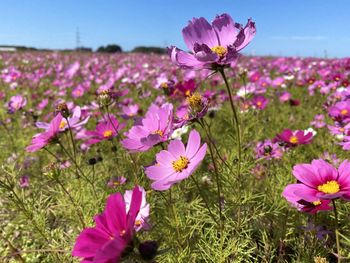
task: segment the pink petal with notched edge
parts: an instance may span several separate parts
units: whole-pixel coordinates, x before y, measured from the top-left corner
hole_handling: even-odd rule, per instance
[[[216,32],[218,36],[219,43],[220,45],[225,47],[234,44],[236,38],[239,31],[235,25],[235,24],[230,15],[227,14],[217,15],[216,17],[212,23],[213,27]]]
[[[193,51],[193,48],[195,43],[208,45],[210,48],[214,47],[218,45],[218,39],[215,31],[205,18],[201,17],[199,18],[193,18],[189,23],[182,31],[183,36],[185,43],[187,46],[189,50]]]

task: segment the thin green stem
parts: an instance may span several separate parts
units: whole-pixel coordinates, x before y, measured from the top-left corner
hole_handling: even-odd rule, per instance
[[[63,144],[59,141],[58,142],[63,151],[74,164],[82,176],[91,186],[94,194],[97,200],[98,196],[99,195],[97,195],[94,183],[87,177],[81,169],[80,167],[74,159],[66,149]]]
[[[336,240],[337,256],[337,261],[338,263],[341,262],[340,245],[339,236],[338,227],[339,227],[338,215],[337,211],[336,204],[335,200],[332,200],[333,208],[334,208],[335,224],[335,232]]]
[[[131,153],[129,151],[128,154],[134,166],[134,174],[135,184],[139,184],[138,177],[138,166]],[[122,140],[121,136],[117,128],[112,121],[110,115],[108,106],[106,107],[107,117],[108,119],[116,133],[119,140],[120,141]]]
[[[223,218],[221,200],[221,191],[222,187],[221,186],[221,182],[218,169],[214,155],[212,147],[212,141],[208,132],[205,127],[204,123],[200,120],[199,119],[199,123],[204,130],[205,130],[209,147],[211,158],[213,163],[217,186],[217,198],[220,220],[220,230],[222,234],[224,226],[223,222]]]
[[[204,202],[207,209],[209,213],[209,214],[215,223],[219,225],[219,223],[216,219],[211,210],[208,202],[205,196],[202,192],[200,187],[194,176],[190,176],[190,177],[193,181],[201,197]]]
[[[219,71],[225,83],[226,88],[229,95],[229,97],[231,108],[233,115],[236,133],[237,141],[238,162],[238,167],[237,165],[238,171],[238,177],[240,177],[241,167],[242,154],[241,150],[241,136],[240,125],[236,108],[235,107],[233,100],[231,89],[228,82],[227,78],[225,74],[224,69],[220,69]]]
[[[171,208],[174,220],[175,220],[175,225],[177,237],[178,244],[181,246],[182,246],[181,240],[180,236],[181,237],[179,230],[179,223],[177,214],[175,206],[173,200],[172,196],[172,192],[170,188],[169,191],[169,204]]]
[[[84,221],[83,216],[81,209],[81,207],[76,204],[75,201],[69,192],[65,187],[61,181],[60,181],[58,177],[54,176],[54,178],[56,181],[61,187],[63,191],[68,197],[68,198],[72,204],[77,210],[77,214],[81,224],[84,229],[86,226]]]

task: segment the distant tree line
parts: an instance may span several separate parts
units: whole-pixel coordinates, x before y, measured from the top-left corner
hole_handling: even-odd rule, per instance
[[[149,53],[162,54],[166,54],[166,49],[161,47],[147,46],[138,46],[131,50],[131,52],[140,53]],[[96,52],[103,53],[119,53],[123,52],[122,47],[116,44],[110,44],[105,46],[100,46],[96,51]],[[0,45],[0,47],[7,48],[14,48],[19,51],[54,51],[50,49],[42,49],[31,47],[22,46],[10,45]],[[67,52],[77,51],[84,52],[93,52],[93,49],[88,47],[78,47],[74,49],[63,49],[60,51]]]
[[[137,46],[131,52],[142,53],[146,53],[165,54],[167,49],[159,47]],[[123,52],[122,48],[118,45],[114,44],[109,44],[111,45],[103,46],[99,47],[96,51],[96,52],[105,53],[119,53]]]
[[[122,52],[122,48],[118,45],[114,44],[109,44],[111,45],[103,46],[99,47],[97,50],[97,52],[106,53],[120,53]]]
[[[139,47],[135,47],[131,52],[144,53],[149,53],[162,54],[166,54],[166,50],[165,48],[157,47],[151,47],[141,46],[137,46]]]

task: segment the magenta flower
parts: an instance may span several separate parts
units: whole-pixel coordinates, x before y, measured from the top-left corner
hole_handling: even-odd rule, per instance
[[[135,232],[134,229],[135,221],[136,217],[139,212],[142,200],[142,192],[137,185],[133,190],[129,209],[127,213],[125,201],[120,193],[113,194],[108,197],[105,209],[102,213],[94,217],[95,227],[89,228],[85,228],[80,234],[77,239],[73,250],[72,255],[76,257],[82,258],[82,263],[94,262],[101,263],[120,262],[122,254],[128,246],[132,246],[132,240]]]
[[[137,104],[130,104],[126,106],[122,106],[122,115],[121,113],[122,118],[127,119],[129,119],[137,115],[139,110],[139,105]]]
[[[107,115],[102,121],[98,123],[95,130],[93,131],[85,131],[85,135],[89,138],[86,142],[87,145],[92,145],[102,141],[111,139],[117,136],[119,132],[125,125],[123,124],[119,124],[118,120],[112,115],[109,115],[109,119]]]
[[[263,96],[255,96],[252,100],[252,105],[257,109],[261,110],[265,109],[265,108],[267,105],[269,101],[268,99]]]
[[[8,106],[8,113],[10,113],[12,114],[21,109],[27,104],[27,102],[26,98],[20,95],[16,95],[11,97],[9,102],[8,103],[7,108]]]
[[[115,188],[122,185],[126,183],[127,179],[123,176],[119,176],[117,177],[113,177],[108,181],[107,186],[111,188]]]
[[[67,118],[69,123],[69,127],[68,124],[67,121],[64,117],[61,121],[60,126],[59,124],[60,131],[64,131],[68,129],[70,127],[71,128],[76,130],[80,130],[88,121],[90,117],[89,116],[81,120],[82,115],[80,106],[76,106],[73,110],[72,116]],[[39,128],[47,130],[49,129],[49,124],[44,122],[36,122],[35,125]]]
[[[173,46],[167,49],[171,60],[177,65],[184,68],[199,69],[203,68],[212,69],[221,66],[225,66],[235,64],[238,56],[238,52],[248,45],[255,35],[256,31],[254,22],[249,19],[245,27],[233,21],[229,14],[217,15],[211,25],[204,17],[194,18],[189,23],[182,31],[183,36],[185,43],[190,51],[194,53],[188,53]]]
[[[347,159],[341,163],[338,169],[334,168],[332,165],[321,159],[317,160],[313,160],[311,164],[300,164],[293,167],[293,174],[299,182],[297,183],[288,185],[283,192],[283,196],[289,201],[295,204],[297,203],[303,206],[301,207],[307,209],[312,207],[314,208],[307,212],[317,212],[313,210],[329,210],[328,203],[323,201],[328,201],[332,199],[341,198],[345,200],[350,200],[350,163]]]
[[[262,142],[258,142],[255,149],[256,157],[258,159],[260,158],[268,160],[275,159],[281,159],[283,152],[282,148],[280,147],[278,143],[274,143],[270,140],[266,140]]]
[[[21,188],[28,188],[29,186],[29,177],[26,175],[22,176],[21,176],[19,184]]]
[[[59,130],[61,122],[63,117],[59,112],[53,119],[50,123],[48,129],[44,132],[38,134],[33,137],[31,143],[26,149],[27,152],[33,152],[37,151],[41,149],[47,145],[56,138],[60,130]]]
[[[168,140],[172,133],[173,112],[173,108],[172,104],[164,104],[161,108],[154,104],[152,104],[149,109],[144,118],[138,123],[134,126],[125,134],[128,137],[121,142],[124,148],[125,148],[132,152],[142,152],[148,150],[158,143],[163,142]]]
[[[181,181],[189,177],[193,173],[204,158],[205,154],[206,154],[207,144],[200,145],[201,141],[199,133],[195,130],[191,130],[186,148],[180,140],[172,140],[168,146],[168,150],[161,150],[156,156],[156,164],[152,166],[147,167],[145,172],[148,178],[154,181],[151,186],[154,190],[163,191],[169,189],[172,185]]]
[[[293,131],[289,129],[285,129],[283,132],[277,135],[277,139],[287,144],[287,146],[292,147],[302,144],[307,144],[311,143],[313,137],[313,133],[311,132],[306,132],[302,130],[299,130]]]
[[[320,114],[316,115],[315,115],[314,119],[310,124],[316,128],[322,128],[326,126],[325,119],[324,115]]]
[[[344,101],[338,102],[334,105],[329,108],[328,111],[329,115],[336,120],[341,121],[350,118],[350,100],[346,100],[348,101]]]

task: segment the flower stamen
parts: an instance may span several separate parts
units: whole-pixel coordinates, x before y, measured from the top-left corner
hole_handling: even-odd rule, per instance
[[[227,49],[224,47],[219,45],[217,46],[216,46],[210,49],[213,51],[213,52],[217,54],[220,58],[224,57],[227,53]]]
[[[177,160],[172,162],[173,169],[177,172],[181,172],[188,167],[189,161],[189,159],[188,158],[184,156],[179,156],[181,157]]]
[[[336,193],[340,191],[340,186],[338,182],[334,180],[330,181],[327,181],[327,183],[320,185],[317,188],[317,190],[326,194],[332,194]]]

